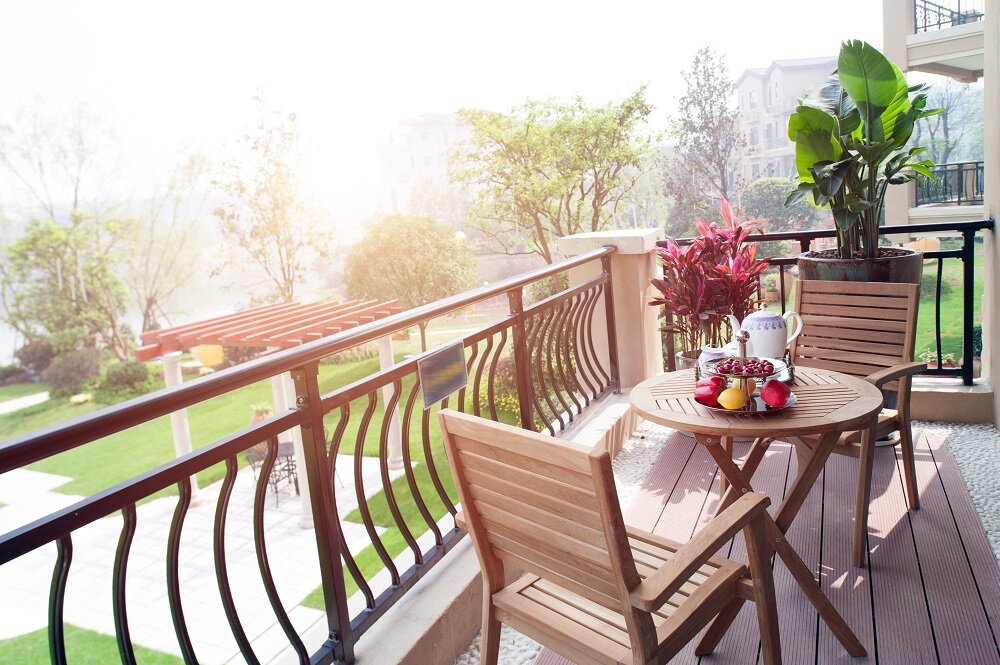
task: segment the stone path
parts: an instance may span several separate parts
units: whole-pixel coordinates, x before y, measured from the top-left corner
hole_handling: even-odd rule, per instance
[[[220,601],[212,555],[214,514],[221,482],[201,490],[185,519],[180,548],[180,574],[183,609],[200,663],[242,662]],[[169,527],[177,499],[172,496],[151,500],[137,508],[137,526],[127,570],[127,606],[130,632],[136,644],[179,655],[167,599],[165,554]],[[238,474],[230,502],[225,541],[230,582],[241,621],[260,659],[266,663],[288,644],[277,625],[262,584],[254,547],[252,522],[253,476],[248,467]],[[269,560],[282,603],[300,633],[323,617],[323,612],[296,605],[321,583],[313,530],[298,527],[302,506],[290,485],[282,485],[277,502],[273,491],[268,490],[265,507],[265,541]],[[73,558],[65,605],[65,622],[113,636],[112,571],[122,520],[116,515],[98,521],[73,533]],[[46,627],[48,592],[56,552],[52,544],[0,567],[0,640]],[[20,469],[0,476],[0,532],[12,530],[31,520],[74,503],[81,498],[53,491],[70,478]],[[335,484],[339,511],[344,516],[358,505],[350,474],[342,473]],[[367,497],[382,489],[377,458],[364,458],[364,478]],[[344,521],[348,544],[356,553],[371,541],[362,525]],[[342,456],[340,467],[350,469],[354,458]]]
[[[0,415],[8,413],[39,404],[48,400],[50,396],[47,391],[45,391],[21,397],[0,402]]]

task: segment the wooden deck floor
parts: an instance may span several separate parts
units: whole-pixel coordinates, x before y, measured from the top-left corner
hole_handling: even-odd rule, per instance
[[[821,586],[868,649],[869,657],[853,659],[845,653],[779,561],[774,567],[784,664],[788,665],[840,663],[917,664],[1000,664],[1000,570],[944,437],[917,434],[917,469],[922,505],[920,511],[907,511],[896,448],[876,449],[869,534],[869,567],[861,570],[850,565],[852,511],[857,463],[854,459],[833,455],[787,535],[791,543],[812,569]],[[708,454],[691,439],[675,433],[669,438],[642,489],[626,511],[626,522],[684,542],[708,520],[718,500],[718,472]],[[745,665],[759,662],[759,636],[752,606],[747,604],[713,656],[697,658],[691,645],[671,663],[710,665]],[[773,444],[753,481],[756,490],[768,493],[777,505],[794,476],[797,461],[789,443]],[[571,662],[545,649],[535,665],[565,665]],[[736,559],[744,555],[740,537],[722,552]],[[735,454],[744,455],[750,446],[737,444]]]

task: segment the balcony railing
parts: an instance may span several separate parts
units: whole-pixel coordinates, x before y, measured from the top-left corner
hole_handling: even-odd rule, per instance
[[[184,606],[211,592],[205,588],[180,586],[181,537],[192,498],[191,476],[214,465],[225,464],[225,476],[217,498],[212,543],[201,566],[213,565],[218,591],[231,633],[245,662],[261,662],[240,614],[266,612],[265,607],[239,608],[227,568],[226,524],[240,457],[256,444],[266,442],[267,452],[255,484],[252,525],[260,579],[276,623],[299,663],[354,663],[355,642],[456,544],[463,534],[455,525],[454,495],[442,450],[432,445],[434,404],[423,404],[417,369],[422,354],[323,395],[318,381],[320,360],[494,297],[507,297],[510,313],[497,322],[460,338],[467,358],[468,384],[450,398],[450,407],[497,420],[502,382],[516,386],[514,404],[506,404],[508,418],[526,428],[556,431],[567,426],[596,401],[619,386],[610,263],[615,247],[605,247],[488,287],[461,294],[195,380],[0,443],[0,474],[76,449],[179,410],[290,371],[296,392],[295,408],[231,434],[60,510],[0,535],[0,566],[54,542],[57,553],[49,593],[48,632],[52,663],[66,663],[63,614],[67,583],[72,573],[74,531],[118,512],[123,518],[108,595],[112,600],[115,630],[122,662],[135,662],[125,592],[131,545],[137,529],[137,504],[174,485],[179,495],[166,541],[164,585],[178,648],[186,662],[198,662],[198,646],[185,619]],[[301,427],[328,639],[315,650],[308,649],[282,602],[267,554],[264,500],[280,434]],[[371,572],[366,575],[345,537],[333,487],[341,452],[352,447],[352,469],[362,523],[390,582],[382,589]],[[362,479],[362,455],[377,449],[386,506],[413,559],[393,558],[376,525]],[[598,264],[597,277],[527,306],[522,297],[524,288],[579,266]],[[390,482],[387,452],[391,413],[400,406],[404,484]],[[352,615],[348,603],[348,575],[363,597],[363,607]],[[595,325],[607,326],[607,343],[595,349]],[[430,497],[422,494],[416,473],[429,476]],[[377,409],[378,394],[388,387],[391,396]],[[404,502],[411,509],[409,520],[401,513]]]
[[[936,262],[934,313],[935,317],[934,338],[934,354],[937,359],[937,368],[925,370],[925,375],[961,377],[964,385],[972,385],[974,378],[974,309],[976,236],[984,230],[994,230],[993,220],[978,221],[904,225],[879,228],[880,235],[906,234],[913,237],[928,236],[959,236],[962,240],[959,248],[924,252],[924,259]],[[962,289],[961,316],[962,360],[961,367],[944,367],[942,347],[942,297],[944,260],[961,260]],[[762,242],[774,241],[799,243],[800,252],[809,252],[813,241],[822,238],[836,238],[836,231],[824,230],[750,235],[747,241]],[[797,256],[785,256],[770,259],[771,265],[778,268],[779,303],[783,314],[785,311],[785,303],[790,294],[786,292],[786,270],[796,264]],[[675,369],[675,338],[667,325],[664,334],[665,362],[669,371]],[[680,239],[679,244],[689,243],[692,239]],[[657,245],[664,246],[665,242],[661,241]]]
[[[971,23],[982,20],[984,15],[984,0],[942,0],[938,2],[932,2],[928,0],[914,0],[914,25],[917,33]]]
[[[931,169],[936,179],[923,179],[915,188],[915,206],[934,204],[965,205],[982,204],[984,195],[984,163],[979,161],[941,164]]]

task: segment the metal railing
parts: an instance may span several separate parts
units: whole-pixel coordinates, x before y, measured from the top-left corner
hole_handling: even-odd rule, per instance
[[[984,199],[984,161],[939,164],[931,169],[936,179],[924,178],[915,187],[915,206],[934,204],[967,205],[982,204]]]
[[[221,462],[226,470],[216,502],[211,555],[223,610],[242,658],[253,664],[260,660],[241,618],[264,607],[239,608],[227,570],[226,526],[239,460],[254,445],[266,442],[268,448],[255,484],[252,526],[259,573],[274,619],[300,663],[354,663],[356,641],[460,540],[462,533],[451,518],[456,510],[443,451],[432,444],[437,427],[430,414],[435,405],[423,405],[416,366],[422,354],[323,395],[319,387],[319,363],[324,358],[499,295],[508,298],[509,314],[496,323],[460,338],[466,351],[469,384],[441,404],[496,420],[504,417],[499,392],[513,388],[517,395],[506,416],[526,428],[554,433],[567,426],[599,398],[619,388],[610,263],[614,247],[606,247],[492,285],[464,293],[281,352],[0,443],[0,475],[285,372],[292,374],[296,407],[240,430],[60,510],[0,535],[0,566],[53,542],[58,551],[49,592],[48,632],[52,663],[65,663],[64,604],[73,558],[74,531],[119,511],[124,518],[113,566],[112,611],[122,662],[135,662],[126,597],[127,570],[137,526],[137,503],[176,484],[179,496],[168,532],[164,583],[179,650],[188,664],[198,662],[198,644],[193,640],[183,608],[199,588],[180,588],[180,540],[192,498],[191,476]],[[268,555],[263,502],[277,454],[277,436],[295,427],[301,428],[328,637],[315,651],[307,648],[282,603]],[[390,581],[378,589],[373,573],[366,574],[345,537],[333,484],[341,452],[352,445],[351,460],[359,511],[370,542]],[[384,497],[391,520],[412,555],[412,564],[399,564],[404,555],[393,557],[375,522],[363,483],[362,456],[376,449]],[[602,267],[597,277],[530,305],[524,305],[523,288],[578,266],[596,262]],[[404,484],[392,482],[388,470],[390,416],[400,406]],[[607,348],[595,348],[594,326],[602,303],[607,324]],[[346,580],[350,576],[363,598],[363,608],[350,614]],[[430,497],[421,492],[417,474],[429,476]],[[377,409],[378,393],[387,387],[392,395]],[[407,520],[403,505],[413,508]]]
[[[984,5],[983,0],[942,0],[938,2],[932,2],[928,0],[914,0],[914,26],[917,33],[981,21],[984,15]]]
[[[913,237],[950,235],[962,237],[960,248],[924,252],[924,259],[936,261],[935,286],[935,339],[934,346],[938,367],[926,370],[923,374],[935,376],[951,376],[961,378],[964,385],[972,385],[974,378],[973,354],[974,344],[974,310],[975,252],[976,236],[983,231],[994,229],[994,220],[938,223],[881,227],[879,231],[881,236],[904,235]],[[955,259],[962,262],[962,361],[961,367],[943,367],[941,312],[943,268],[946,259]],[[759,242],[777,241],[782,242],[797,242],[802,253],[810,251],[813,241],[822,238],[836,238],[836,230],[823,230],[750,235],[746,241]],[[789,295],[786,290],[786,270],[796,264],[797,256],[773,257],[769,262],[778,269],[778,283],[781,312],[785,313],[785,303]],[[665,362],[669,371],[675,369],[675,340],[670,328],[668,312],[668,323],[664,331]],[[678,239],[679,244],[691,243],[691,239]],[[657,246],[666,246],[665,241],[658,241]]]

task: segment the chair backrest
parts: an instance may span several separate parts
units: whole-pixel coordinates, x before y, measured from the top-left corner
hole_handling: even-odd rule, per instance
[[[627,538],[616,491],[608,451],[583,447],[561,440],[449,410],[442,410],[440,416],[446,451],[454,475],[467,528],[475,544],[489,588],[495,591],[503,587],[503,563],[521,569],[628,616],[627,593],[640,582]]]
[[[803,319],[803,330],[790,348],[793,364],[836,371],[863,377],[888,367],[913,361],[919,292],[919,285],[863,282],[799,280],[796,288],[795,309]],[[891,383],[886,389],[896,390]]]

